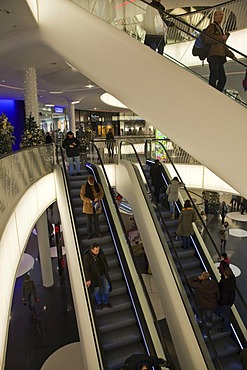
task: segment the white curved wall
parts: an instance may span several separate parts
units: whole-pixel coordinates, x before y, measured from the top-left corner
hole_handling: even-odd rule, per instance
[[[121,101],[127,106],[161,131],[166,133],[168,137],[197,159],[240,193],[247,197],[247,189],[245,185],[247,181],[247,148],[246,144],[247,130],[247,110],[236,103],[177,65],[162,57],[129,36],[88,13],[67,0],[38,0],[40,34],[43,42],[47,44],[66,60],[89,78]],[[238,140],[231,140],[235,131]]]
[[[38,181],[26,192],[18,203],[5,228],[0,241],[0,300],[1,304],[0,317],[0,368],[4,368],[5,347],[8,336],[8,331],[12,296],[15,283],[16,275],[20,259],[26,246],[28,240],[35,223],[45,210],[56,198],[55,182],[53,174],[49,174]]]
[[[96,350],[88,309],[85,298],[84,281],[81,275],[80,268],[76,251],[71,221],[68,208],[63,180],[60,167],[56,167],[54,173],[46,175],[29,188],[18,203],[5,228],[0,241],[0,300],[1,304],[0,315],[0,368],[4,370],[5,354],[8,334],[12,296],[16,278],[16,274],[21,257],[24,251],[31,232],[36,222],[50,204],[57,200],[63,228],[63,234],[65,242],[67,261],[70,273],[70,280],[74,303],[80,337],[82,356],[82,369],[93,369],[97,370],[99,367]]]

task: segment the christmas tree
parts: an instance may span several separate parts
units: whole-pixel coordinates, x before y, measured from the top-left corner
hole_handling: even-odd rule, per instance
[[[30,113],[29,117],[25,119],[25,125],[23,133],[21,137],[21,141],[20,146],[22,148],[40,145],[45,143],[43,131],[36,125],[36,122]]]
[[[2,114],[0,117],[0,154],[5,154],[12,151],[12,143],[13,145],[15,141],[15,137],[13,136],[14,128],[8,121],[8,119],[6,116],[6,114],[2,113]]]

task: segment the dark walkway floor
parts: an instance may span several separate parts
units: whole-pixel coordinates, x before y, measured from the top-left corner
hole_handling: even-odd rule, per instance
[[[31,271],[31,276],[35,282],[40,302],[36,303],[37,316],[37,320],[30,319],[28,308],[22,304],[21,295],[21,289],[23,277],[17,279],[14,293],[7,350],[5,370],[39,370],[48,357],[59,348],[69,343],[78,341],[79,340],[72,298],[70,288],[69,278],[67,268],[63,279],[59,278],[57,266],[57,258],[52,259],[55,283],[53,287],[47,289],[43,287],[42,283],[40,267],[38,260],[37,236],[31,235],[26,251],[34,257],[35,261],[34,267]],[[237,283],[247,301],[247,286],[246,282],[247,276],[247,239],[230,236],[227,246],[227,251],[231,259],[231,262],[241,269],[241,274],[237,279]],[[208,226],[218,246],[219,243],[219,228],[221,224],[220,218],[213,218],[210,222]],[[247,222],[239,222],[227,219],[231,228],[235,228],[242,229],[247,231]]]
[[[22,286],[23,276],[17,278],[14,292],[14,297],[12,305],[11,317],[8,342],[5,366],[5,370],[39,370],[47,358],[55,351],[59,348],[69,343],[79,341],[78,333],[70,287],[69,278],[67,268],[63,278],[59,277],[56,258],[52,259],[54,278],[54,286],[50,288],[44,288],[42,284],[40,265],[38,261],[37,235],[31,235],[25,252],[28,253],[34,257],[35,261],[34,267],[30,272],[31,277],[34,281],[36,286],[37,294],[40,300],[35,306],[37,314],[37,319],[35,320],[30,317],[28,308],[22,304]]]

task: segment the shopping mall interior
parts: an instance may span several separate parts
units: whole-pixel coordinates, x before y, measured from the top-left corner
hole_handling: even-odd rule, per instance
[[[1,369],[12,370],[96,369],[121,370],[129,356],[141,354],[146,361],[164,359],[160,367],[153,362],[153,369],[201,370],[206,369],[246,369],[247,307],[245,238],[247,234],[246,183],[246,93],[243,83],[247,69],[246,22],[247,0],[236,0],[227,2],[195,0],[185,2],[162,0],[162,18],[166,26],[166,45],[162,56],[144,44],[147,32],[144,25],[149,13],[161,18],[160,1],[84,0],[2,0],[0,7],[0,45],[4,56],[0,61],[0,139],[1,216],[0,229],[1,324],[0,359]],[[235,301],[230,310],[230,330],[225,330],[224,315],[214,312],[209,326],[196,299],[196,291],[189,286],[189,279],[207,270],[213,282],[223,279],[218,270],[222,246],[220,230],[222,226],[222,201],[227,205],[225,220],[228,224],[226,246],[231,272],[236,278]],[[231,34],[226,46],[237,58],[227,60],[225,67],[227,81],[223,91],[219,91],[208,84],[209,70],[208,62],[191,55],[195,39],[212,21],[216,10],[224,11],[223,32]],[[86,286],[84,258],[92,243],[97,243],[106,255],[111,280],[110,307],[97,308],[93,291]],[[101,184],[104,193],[99,217],[100,231],[89,237],[87,215],[82,211],[81,186],[86,183],[89,175],[93,175],[94,181]],[[197,219],[192,225],[188,249],[184,249],[183,238],[177,232],[184,204],[189,198]],[[69,164],[67,151],[62,146],[68,130],[74,131],[80,146],[80,167],[74,177]],[[28,273],[36,287],[34,313],[23,300],[23,283]],[[182,184],[175,201],[175,210],[172,214],[165,195],[170,182],[176,176]],[[156,159],[160,161],[160,194],[157,199],[156,186],[150,174]],[[47,132],[51,132],[52,144],[35,141]],[[106,136],[110,128],[114,132],[110,148]]]

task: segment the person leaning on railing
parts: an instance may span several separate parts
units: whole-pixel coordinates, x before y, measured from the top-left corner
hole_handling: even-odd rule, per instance
[[[214,14],[214,22],[210,24],[204,32],[207,37],[205,39],[206,43],[211,45],[208,53],[207,60],[209,64],[210,73],[209,80],[209,84],[218,90],[223,91],[226,81],[226,76],[224,66],[225,61],[226,63],[226,57],[229,57],[233,59],[236,59],[235,55],[231,52],[225,44],[230,34],[228,33],[225,34],[221,26],[222,20],[223,22],[224,12],[218,9]]]

